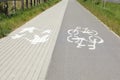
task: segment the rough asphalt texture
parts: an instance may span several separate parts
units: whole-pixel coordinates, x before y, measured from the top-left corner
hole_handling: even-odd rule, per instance
[[[46,80],[120,80],[120,39],[117,37],[104,25],[94,16],[89,12],[75,0],[69,0],[67,8],[62,25],[59,34],[53,54],[46,78]],[[96,49],[94,50],[90,50],[86,47],[78,48],[77,49],[75,44],[73,44],[69,43],[66,38],[68,37],[67,30],[72,29],[73,29],[78,26],[85,27],[87,27],[92,30],[96,30],[99,34],[98,34],[104,41],[104,43],[102,44],[96,45]]]

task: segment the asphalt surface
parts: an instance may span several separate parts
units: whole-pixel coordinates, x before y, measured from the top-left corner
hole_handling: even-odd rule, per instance
[[[82,6],[75,0],[69,0],[65,15],[64,16],[63,22],[59,33],[55,47],[53,53],[50,65],[49,66],[46,78],[46,80],[120,80],[120,38],[118,37],[101,22],[86,9]],[[82,40],[80,41],[79,42],[79,43],[82,41],[84,41],[81,43],[85,45],[78,44],[78,42],[76,42],[74,42],[79,40],[76,37],[77,35],[80,40],[80,36],[83,39],[89,38],[88,41],[89,39],[90,41],[90,36],[94,36],[89,33],[87,35],[87,31],[86,30],[86,34],[83,32],[86,27],[88,31],[92,33],[92,29],[94,34],[95,30],[99,39],[103,40],[100,44],[96,43],[96,45],[94,48],[90,46],[88,46],[92,43],[89,41],[89,42]],[[80,29],[74,29],[77,27],[82,28]],[[67,38],[71,40],[71,42],[67,40]],[[79,31],[79,36],[77,33],[77,31]],[[97,41],[95,38],[94,41]]]

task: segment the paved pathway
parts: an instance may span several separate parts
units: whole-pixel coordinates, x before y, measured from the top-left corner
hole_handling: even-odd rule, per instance
[[[120,80],[120,38],[119,38],[113,34],[110,30],[94,16],[83,7],[84,6],[79,5],[79,3],[74,0],[69,0],[69,1],[65,15],[63,21],[54,50],[52,58],[48,71],[46,78],[46,80]]]
[[[64,0],[59,3],[36,17],[25,24],[18,29],[13,32],[8,36],[7,37],[0,40],[0,80],[44,80],[45,76],[48,66],[54,47],[57,37],[58,33],[60,29],[61,23],[63,19],[64,13],[67,6],[67,0]]]
[[[75,0],[62,0],[61,2],[37,16],[16,30],[6,37],[0,40],[0,80],[120,80],[120,53],[119,55],[120,49],[120,38],[119,38],[112,32],[102,23],[86,9],[82,6]]]

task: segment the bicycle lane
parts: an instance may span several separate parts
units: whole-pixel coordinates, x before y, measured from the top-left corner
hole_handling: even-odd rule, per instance
[[[116,36],[101,22],[86,9],[76,1],[74,0],[69,0],[69,1],[60,31],[58,37],[54,50],[49,68],[47,73],[46,80],[119,80],[120,78],[120,63],[119,65],[120,57],[120,53],[119,55],[120,49],[120,38]]]

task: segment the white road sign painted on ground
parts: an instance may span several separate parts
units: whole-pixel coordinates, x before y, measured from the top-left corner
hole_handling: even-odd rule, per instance
[[[96,45],[99,44],[103,43],[105,41],[100,37],[98,36],[98,32],[94,30],[90,30],[87,28],[77,27],[74,29],[70,29],[67,31],[68,33],[67,41],[71,43],[74,43],[78,45],[75,47],[80,48],[87,46],[89,50],[95,50],[96,49]]]
[[[51,30],[48,29],[43,31],[41,34],[35,34],[35,31],[39,31],[39,32],[41,31],[37,28],[33,27],[28,27],[30,28],[25,28],[21,30],[21,31],[16,34],[11,36],[12,39],[21,39],[21,38],[25,40],[30,42],[32,44],[43,43],[49,40],[49,37],[51,33]],[[30,36],[31,34],[33,37],[33,39],[28,39],[30,38],[26,36],[29,35],[25,33],[28,32]]]

